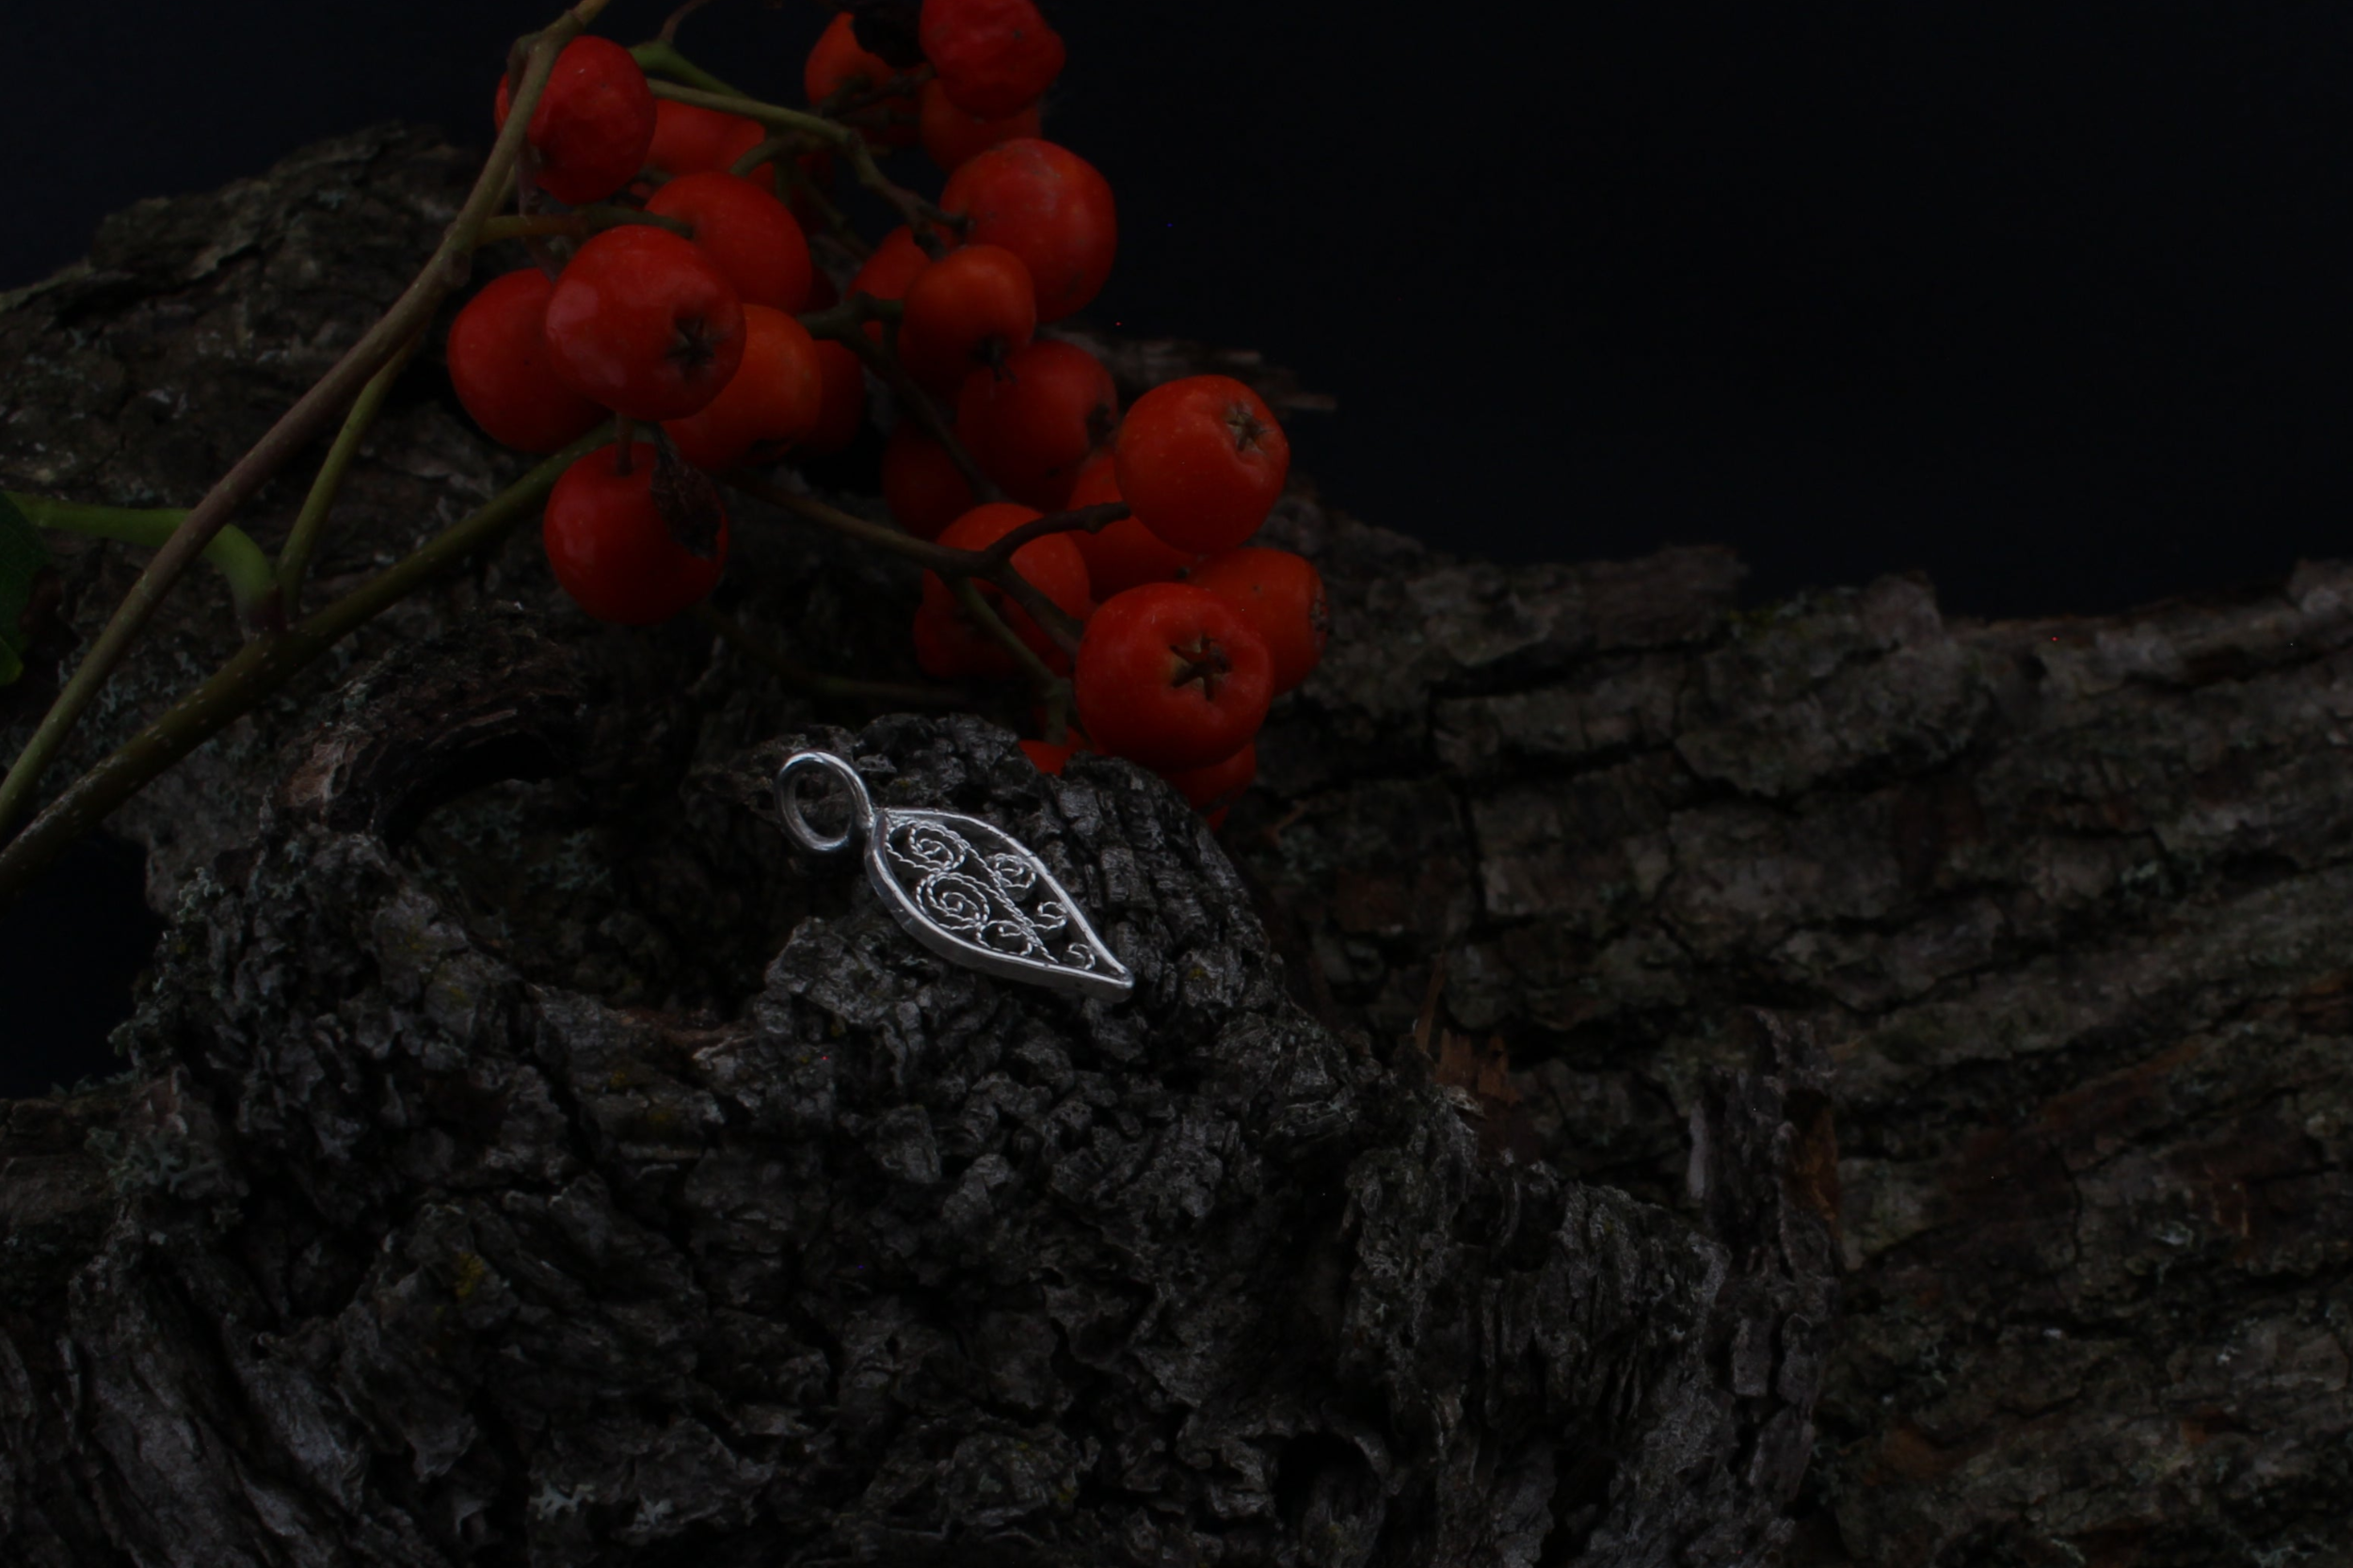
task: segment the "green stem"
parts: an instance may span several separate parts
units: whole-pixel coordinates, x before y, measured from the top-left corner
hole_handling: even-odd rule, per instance
[[[0,907],[13,900],[76,839],[95,826],[151,780],[285,685],[294,676],[348,634],[416,589],[488,546],[528,515],[570,463],[606,441],[609,433],[600,429],[550,456],[474,513],[370,581],[280,633],[250,641],[212,677],[60,793],[18,835],[0,849]]]
[[[377,371],[357,397],[322,464],[280,554],[277,579],[286,614],[299,615],[305,576],[344,477],[392,386],[423,343],[424,332],[417,332]]]
[[[723,476],[724,482],[739,491],[825,527],[910,559],[939,575],[961,591],[969,578],[983,577],[1021,606],[1064,650],[1075,654],[1083,627],[1011,566],[1009,560],[992,559],[987,552],[961,550],[913,537],[893,527],[861,519],[808,496],[795,494],[741,469]]]
[[[4,493],[35,526],[159,549],[168,540],[187,513],[183,508],[122,508],[66,503],[17,492]],[[241,624],[257,631],[268,625],[273,614],[283,624],[278,583],[265,554],[247,534],[232,525],[225,525],[204,549],[202,557],[221,573],[229,585]]]
[[[955,579],[952,588],[966,614],[980,629],[1008,649],[1029,676],[1040,697],[1048,696],[1060,680],[1041,657],[1019,637],[981,594],[977,584],[969,576]]]
[[[706,602],[694,606],[692,613],[734,648],[780,677],[785,681],[814,696],[926,706],[955,706],[967,701],[966,695],[950,689],[868,680],[826,675],[801,664],[752,635],[738,620]]]
[[[937,229],[960,232],[964,225],[933,203],[890,181],[881,170],[862,132],[813,112],[788,108],[732,93],[702,90],[662,81],[648,83],[655,96],[752,119],[775,127],[808,132],[848,157],[861,183],[889,202],[927,251],[936,257],[945,251]]]
[[[989,569],[1008,560],[1016,551],[1034,539],[1054,533],[1083,531],[1095,533],[1130,515],[1130,509],[1123,500],[1044,514],[1008,532],[980,552],[983,562],[982,570]]]
[[[889,525],[867,520],[811,497],[795,494],[748,471],[738,470],[722,476],[723,482],[739,491],[817,524],[905,558],[946,576],[968,570],[975,555],[918,538]]]
[[[1001,488],[985,474],[930,396],[905,372],[893,348],[866,335],[861,325],[847,331],[828,329],[824,334],[851,348],[889,386],[903,413],[912,418],[945,450],[970,489],[976,504],[1006,499]],[[854,294],[844,303],[872,318],[897,320],[903,309],[903,301],[878,301],[862,294]]]
[[[0,842],[29,809],[42,775],[175,584],[239,507],[312,440],[408,338],[429,324],[441,301],[468,280],[476,233],[491,213],[522,150],[531,115],[549,80],[557,52],[602,10],[608,0],[580,0],[532,40],[510,114],[474,186],[431,257],[395,303],[195,506],[149,563],[65,685],[0,784]]]
[[[776,164],[784,179],[790,183],[792,193],[804,197],[814,208],[831,236],[861,263],[872,257],[873,248],[864,240],[826,192],[795,160],[787,159]],[[772,142],[782,139],[772,137]]]
[[[690,60],[670,40],[658,39],[632,46],[630,52],[640,67],[648,72],[671,77],[685,85],[710,92],[739,98],[747,96]]]

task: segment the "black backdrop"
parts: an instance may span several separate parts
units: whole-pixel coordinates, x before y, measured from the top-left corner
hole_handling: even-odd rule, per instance
[[[1631,557],[1671,543],[1727,542],[1748,561],[1747,601],[1921,567],[1949,616],[2093,613],[2285,573],[2299,556],[2340,556],[2353,478],[2341,440],[2353,337],[2345,189],[2353,164],[2353,15],[2321,5],[1957,0],[1767,6],[1692,0],[1369,7],[1356,0],[1062,1],[1048,8],[1072,54],[1046,128],[1105,170],[1121,202],[1121,260],[1092,320],[1258,348],[1339,405],[1289,421],[1298,462],[1344,508],[1450,551],[1513,561]],[[98,216],[140,196],[215,186],[320,136],[389,117],[430,121],[479,141],[506,40],[552,15],[552,0],[408,0],[397,7],[223,0],[202,7],[89,0],[13,9],[7,27],[16,67],[0,105],[12,202],[0,232],[0,290],[80,255]],[[751,89],[795,94],[801,56],[831,9],[820,0],[720,0],[686,23],[680,45]],[[89,1029],[39,954],[94,952],[64,905],[0,917],[0,1059]],[[663,0],[616,0],[598,29],[631,42],[660,25]],[[98,888],[96,859],[69,880]]]

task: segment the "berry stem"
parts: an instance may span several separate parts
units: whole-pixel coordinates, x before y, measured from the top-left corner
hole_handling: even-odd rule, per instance
[[[710,2],[710,0],[685,0],[665,20],[658,35],[658,41],[665,45],[672,44],[680,26],[686,18]]]
[[[600,429],[548,457],[474,513],[352,591],[279,634],[248,642],[207,680],[67,788],[0,850],[0,907],[18,895],[70,845],[160,774],[288,683],[300,670],[376,615],[501,538],[513,526],[530,518],[569,463],[607,440]]]
[[[655,96],[759,120],[776,128],[807,132],[849,159],[860,181],[892,206],[918,240],[935,259],[947,249],[936,232],[939,227],[960,232],[964,226],[930,201],[890,181],[881,170],[863,134],[818,113],[784,107],[730,92],[713,92],[656,80],[648,83]]]
[[[802,198],[814,207],[829,233],[861,263],[872,255],[872,248],[857,232],[829,196],[790,154],[802,148],[803,138],[788,134],[774,135],[740,157],[729,171],[746,178],[751,169],[774,158],[791,196]]]
[[[977,627],[1007,648],[1029,674],[1033,686],[1042,697],[1060,680],[1033,649],[1018,636],[980,593],[978,585],[968,575],[952,580],[952,589],[962,609]]]
[[[991,568],[1008,559],[1016,550],[1038,537],[1057,533],[1083,530],[1092,534],[1131,514],[1125,501],[1093,504],[1085,507],[1045,514],[1008,532],[980,553]]]
[[[692,607],[692,612],[726,642],[792,686],[815,696],[864,701],[882,705],[902,704],[952,707],[968,701],[967,695],[950,688],[869,680],[823,674],[794,661],[760,638],[755,636],[740,621],[705,601]]]
[[[508,119],[471,192],[428,262],[391,308],[196,504],[149,563],[66,683],[0,784],[0,841],[5,841],[29,808],[42,775],[173,587],[238,508],[301,451],[404,344],[430,322],[442,300],[468,280],[476,233],[493,211],[522,152],[531,117],[551,76],[556,54],[603,9],[608,0],[580,0],[530,40]]]
[[[856,292],[832,310],[798,318],[813,336],[830,337],[851,348],[889,386],[903,412],[913,417],[946,451],[973,493],[975,504],[1004,500],[1003,491],[981,469],[926,392],[907,376],[889,344],[872,340],[861,328],[868,320],[896,321],[904,310],[902,300],[880,300]]]
[[[124,508],[67,503],[13,491],[1,493],[36,527],[156,548],[166,543],[187,514],[184,508]],[[220,572],[230,588],[233,604],[243,625],[256,629],[278,605],[279,585],[265,552],[242,530],[228,524],[205,547],[202,557]]]
[[[812,497],[793,493],[746,470],[737,470],[723,477],[730,488],[798,517],[907,558],[961,588],[970,577],[984,578],[1020,604],[1065,650],[1075,652],[1081,626],[1004,561],[991,561],[988,552],[964,551],[914,537],[894,527],[856,517]]]
[[[630,47],[630,53],[644,71],[674,78],[681,84],[707,91],[741,98],[747,95],[695,63],[681,53],[667,37],[664,37]]]
[[[425,335],[423,330],[413,335],[369,381],[355,401],[320,468],[278,557],[277,583],[283,608],[272,631],[283,632],[286,615],[298,614],[305,576],[345,472],[393,385],[422,344]]]

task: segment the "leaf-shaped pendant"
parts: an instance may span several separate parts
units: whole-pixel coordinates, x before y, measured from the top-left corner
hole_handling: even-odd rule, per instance
[[[933,952],[968,968],[1071,994],[1117,1000],[1131,993],[1134,977],[1096,935],[1075,902],[1033,853],[1009,834],[982,819],[945,811],[876,808],[854,765],[828,751],[802,751],[786,760],[774,783],[786,829],[803,845],[818,855],[836,853],[864,835],[868,879],[904,930]],[[817,772],[829,773],[849,792],[850,823],[840,834],[822,837],[801,813],[800,781]]]

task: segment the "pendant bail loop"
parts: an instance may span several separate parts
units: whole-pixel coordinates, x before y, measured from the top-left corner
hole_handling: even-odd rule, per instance
[[[815,854],[829,855],[848,847],[855,840],[872,831],[875,809],[862,777],[849,760],[825,751],[801,751],[787,760],[775,777],[775,790],[785,826],[796,840]],[[848,789],[850,810],[850,824],[838,835],[820,836],[803,813],[799,788],[812,769],[828,772]]]

